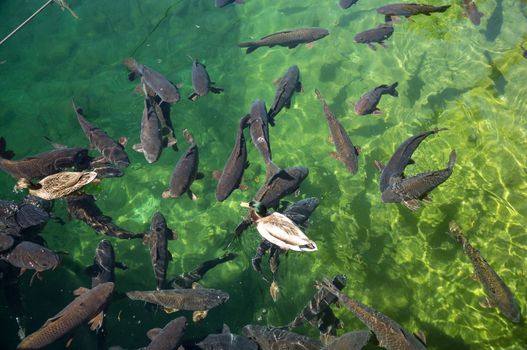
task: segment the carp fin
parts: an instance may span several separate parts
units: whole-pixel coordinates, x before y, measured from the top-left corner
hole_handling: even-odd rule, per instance
[[[231,331],[228,325],[224,324],[223,323],[222,334],[230,334],[231,332]]]
[[[173,258],[171,253],[169,252],[171,251],[167,251],[167,254],[168,260],[173,261]]]
[[[196,310],[198,311],[194,311],[192,317],[193,322],[196,323],[201,321],[206,318],[206,317],[208,314],[208,310]]]
[[[216,94],[220,94],[220,93],[225,90],[223,88],[211,86],[210,89],[211,92]]]
[[[86,275],[90,277],[96,277],[100,270],[97,265],[93,264],[87,267],[86,267],[84,271]]]
[[[103,311],[100,311],[95,317],[91,319],[88,323],[90,326],[90,330],[95,331],[101,328],[103,323],[104,318],[104,314]]]
[[[171,240],[176,240],[178,239],[178,235],[176,231],[169,229],[168,230],[168,239]]]
[[[380,109],[376,108],[375,109],[372,113],[372,115],[382,115],[382,111]]]
[[[198,93],[194,92],[188,96],[188,98],[189,100],[194,102],[200,97]]]
[[[204,174],[200,172],[197,172],[195,179],[196,180],[200,180],[204,178]]]
[[[418,332],[413,333],[416,338],[424,345],[426,345],[426,338],[425,333],[421,330],[416,331]]]
[[[128,267],[125,263],[119,262],[115,262],[114,266],[117,268],[121,269],[122,270],[127,270],[128,268]]]
[[[401,202],[404,205],[409,209],[413,211],[414,211],[420,208],[420,203],[418,199],[412,199],[408,200],[405,200]]]
[[[493,308],[497,306],[497,303],[493,300],[492,300],[487,297],[485,297],[479,301],[479,305],[484,308]]]
[[[292,49],[297,47],[299,45],[297,44],[291,44],[287,46],[289,49]]]
[[[143,153],[144,151],[142,143],[137,143],[139,144],[134,144],[132,147],[133,150],[137,152]]]
[[[189,197],[192,201],[195,201],[199,198],[189,189],[187,192],[187,193]]]
[[[299,81],[296,86],[295,90],[297,91],[295,92],[302,92],[304,91],[302,83]]]
[[[146,334],[148,338],[152,341],[161,333],[162,329],[160,328],[155,328],[148,330]]]
[[[74,295],[78,297],[79,296],[90,290],[90,289],[84,287],[80,287],[76,289],[73,292]]]
[[[165,307],[162,309],[166,312],[165,313],[169,314],[179,311],[179,309]]]

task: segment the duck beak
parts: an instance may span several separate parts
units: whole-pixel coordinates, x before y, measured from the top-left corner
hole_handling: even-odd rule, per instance
[[[249,203],[245,202],[241,202],[240,205],[241,207],[248,208],[250,209],[251,207]]]

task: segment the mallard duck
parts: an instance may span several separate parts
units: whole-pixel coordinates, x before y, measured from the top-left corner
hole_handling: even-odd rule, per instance
[[[39,181],[37,185],[24,178],[19,179],[15,186],[15,190],[20,190],[24,188],[29,188],[29,194],[48,200],[50,200],[65,197],[95,180],[97,176],[97,172],[60,172],[49,176],[48,176]]]
[[[316,243],[311,240],[287,217],[280,213],[276,212],[266,216],[267,210],[262,203],[256,201],[252,201],[248,203],[242,202],[240,206],[253,209],[250,214],[252,220],[256,225],[256,227],[261,236],[270,242],[285,250],[304,251],[317,251]]]

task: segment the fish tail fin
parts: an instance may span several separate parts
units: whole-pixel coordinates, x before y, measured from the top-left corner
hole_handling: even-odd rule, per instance
[[[12,150],[7,150],[6,147],[6,142],[4,137],[0,137],[0,158],[7,159],[9,160],[13,158],[15,154]]]
[[[393,96],[396,97],[398,97],[398,93],[396,89],[397,85],[398,87],[398,82],[395,82],[395,83],[388,87],[388,93]]]
[[[441,6],[437,7],[436,11],[439,12],[444,12],[452,5],[443,5],[445,6]]]
[[[256,50],[259,46],[255,45],[255,43],[253,42],[243,42],[238,44],[239,47],[247,47],[246,54],[248,54]]]
[[[130,72],[128,76],[128,79],[131,81],[135,80],[140,74],[137,67],[138,65],[136,60],[132,58],[126,58],[123,62],[123,64],[127,67]]]
[[[450,156],[448,166],[447,168],[449,172],[452,172],[452,170],[454,166],[457,156],[456,151],[454,150],[452,150]]]

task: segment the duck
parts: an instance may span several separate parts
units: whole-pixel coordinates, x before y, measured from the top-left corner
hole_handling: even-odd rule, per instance
[[[239,205],[246,208],[252,209],[250,213],[251,220],[255,223],[258,231],[263,238],[274,244],[284,250],[303,251],[311,252],[317,250],[317,246],[315,242],[309,239],[293,221],[281,213],[275,212],[271,214],[267,215],[267,208],[261,202],[255,201],[243,202]]]
[[[15,191],[19,191],[25,188],[29,188],[29,194],[42,198],[46,200],[51,200],[64,197],[76,191],[95,180],[97,176],[96,172],[91,171],[89,172],[61,172],[47,176],[35,184],[24,178],[19,179],[15,186]]]

